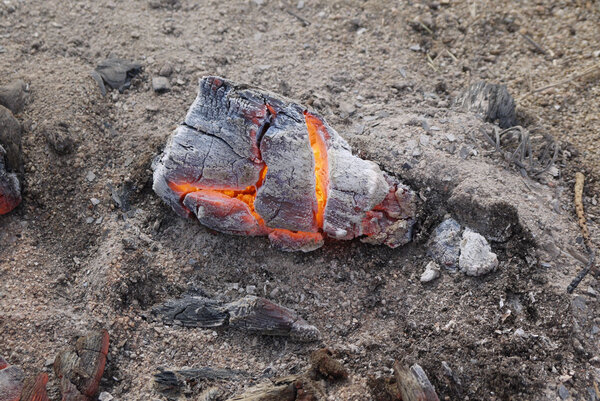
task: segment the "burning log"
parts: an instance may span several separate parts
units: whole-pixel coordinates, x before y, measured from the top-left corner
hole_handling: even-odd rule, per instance
[[[21,150],[21,127],[19,123],[7,108],[0,106],[0,215],[5,214],[13,210],[21,201],[21,193],[19,181],[15,173],[21,171],[22,167]]]
[[[100,330],[78,339],[75,346],[72,350],[63,351],[58,354],[54,362],[54,370],[60,381],[63,397],[63,401],[90,401],[98,391],[99,384],[104,371],[109,345],[109,336],[107,330]]]
[[[381,171],[375,163],[355,157],[345,140],[317,114],[284,97],[215,77],[201,79],[199,93],[182,124],[173,133],[162,156],[154,162],[154,191],[182,217],[195,217],[205,226],[224,233],[240,235],[267,236],[275,246],[288,251],[311,251],[322,246],[325,237],[347,240],[364,236],[366,242],[396,247],[409,242],[416,212],[414,193],[406,186]]]
[[[186,296],[180,299],[171,300],[152,309],[152,314],[160,318],[166,324],[180,324],[187,327],[211,328],[216,327],[230,327],[266,335],[279,336],[288,336],[294,340],[307,342],[319,340],[320,336],[318,329],[310,325],[295,312],[261,297],[247,296],[230,303],[225,303],[212,299],[200,296]]]

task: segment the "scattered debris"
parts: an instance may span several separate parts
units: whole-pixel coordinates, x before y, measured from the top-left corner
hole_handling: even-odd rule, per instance
[[[409,188],[382,172],[375,163],[353,156],[349,145],[319,116],[285,98],[216,77],[206,77],[201,80],[199,94],[190,108],[183,124],[176,129],[162,157],[154,163],[154,191],[182,217],[195,217],[205,226],[224,233],[243,235],[267,235],[274,245],[285,251],[312,251],[322,246],[325,235],[336,239],[347,240],[362,236],[364,242],[398,247],[410,241],[416,212],[415,195]]]
[[[589,230],[587,226],[585,213],[583,205],[583,192],[585,177],[582,172],[577,172],[575,176],[574,200],[576,213],[581,232],[583,237],[586,250],[588,253],[588,261],[584,269],[582,269],[569,285],[567,289],[567,293],[572,293],[589,272],[593,269],[596,271],[594,273],[597,277],[599,273],[595,266],[595,252],[589,234]]]
[[[459,266],[461,271],[470,276],[480,276],[488,273],[495,269],[498,265],[497,255],[491,251],[491,248],[487,240],[481,235],[465,227],[460,244],[460,249]]]
[[[427,283],[434,280],[440,276],[440,270],[438,265],[435,261],[431,261],[426,265],[425,269],[420,278],[421,283]]]
[[[311,365],[309,369],[300,375],[294,375],[264,382],[257,385],[251,388],[242,394],[229,399],[226,401],[317,401],[325,399],[325,393],[320,382],[322,378],[330,381],[337,380],[343,380],[348,377],[348,373],[344,366],[338,361],[332,358],[333,353],[327,349],[321,349],[311,353]]]
[[[459,262],[461,226],[457,221],[451,218],[448,218],[441,223],[434,231],[428,245],[427,253],[440,265],[450,270],[456,270]]]
[[[314,326],[310,325],[295,312],[289,309],[276,304],[264,298],[248,295],[234,302],[226,303],[200,296],[188,296],[179,299],[171,300],[152,309],[152,315],[158,317],[166,324],[177,324],[187,327],[200,327],[204,328],[217,327],[230,327],[266,335],[279,336],[288,336],[294,340],[308,342],[320,339],[320,333]]]
[[[503,155],[506,160],[514,164],[524,171],[530,176],[535,177],[553,168],[557,170],[554,164],[558,155],[560,148],[551,135],[544,133],[533,135],[527,130],[520,126],[514,126],[501,131],[497,127],[493,127],[493,132],[494,140],[483,128],[481,131],[492,146],[494,146],[494,150]],[[536,148],[539,148],[538,155],[534,156],[534,141]],[[513,147],[514,151],[510,148]]]
[[[5,107],[11,111],[15,115],[21,112],[24,107],[28,97],[28,85],[24,81],[20,80],[16,80],[9,84],[0,87],[0,105]]]
[[[54,362],[54,371],[59,379],[64,401],[81,401],[92,400],[98,390],[105,366],[109,347],[109,336],[107,330],[99,330],[78,339],[74,347],[70,350],[60,352],[57,356]]]
[[[138,63],[118,58],[111,58],[100,62],[91,75],[98,84],[103,96],[107,93],[105,85],[113,89],[117,89],[122,93],[131,86],[131,79],[142,71],[142,65]]]
[[[455,105],[467,111],[471,111],[486,121],[493,122],[498,121],[498,125],[502,128],[508,128],[514,126],[516,122],[515,103],[513,98],[508,91],[505,85],[492,84],[482,81],[472,85],[455,100]]]
[[[164,76],[158,76],[152,78],[152,85],[154,92],[159,93],[164,93],[170,91],[171,87],[170,84],[169,79]]]

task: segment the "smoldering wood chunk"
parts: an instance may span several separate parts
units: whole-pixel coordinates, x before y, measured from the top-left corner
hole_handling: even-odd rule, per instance
[[[267,173],[264,183],[258,191],[255,204],[256,211],[261,215],[268,227],[307,232],[316,232],[318,228],[315,216],[317,205],[315,181],[315,162],[302,112],[291,108],[286,112],[293,115],[283,114],[277,117],[274,122],[263,136],[260,148],[263,159],[268,167]]]
[[[20,367],[14,366],[10,366],[4,359],[0,358],[0,401],[17,401],[19,400],[23,389],[24,373]]]
[[[294,311],[276,304],[264,298],[252,296],[247,296],[231,303],[225,303],[212,299],[200,296],[186,296],[179,299],[169,301],[152,309],[151,315],[161,320],[166,324],[178,324],[188,327],[199,327],[203,328],[220,327],[231,327],[264,335],[287,336],[297,341],[314,341],[320,339],[320,332],[313,326],[309,324]]]
[[[289,309],[274,303],[264,298],[252,296],[247,296],[226,305],[229,315],[229,324],[233,327],[259,333],[264,335],[283,336],[288,336],[295,340],[302,341],[314,341],[320,339],[320,333],[314,326],[310,325],[295,312]]]
[[[153,190],[179,214],[184,217],[189,217],[189,211],[181,203],[186,194],[200,189],[231,190],[243,190],[259,181],[260,172],[264,165],[263,163],[256,163],[235,153],[231,146],[219,138],[204,134],[182,124],[177,129],[169,141],[161,158],[153,163],[154,179]]]
[[[13,172],[22,172],[22,149],[21,140],[22,136],[21,125],[7,108],[0,106],[0,145],[5,149],[6,169],[7,169]]]
[[[394,373],[397,386],[402,396],[402,401],[440,401],[434,389],[422,368],[417,364],[414,365],[409,369],[397,363],[394,366]]]
[[[28,96],[27,89],[27,85],[24,81],[20,80],[16,80],[6,85],[0,87],[0,104],[10,110],[13,114],[17,114],[21,112],[25,105]]]
[[[28,378],[25,382],[20,401],[49,401],[46,386],[48,382],[48,375],[45,373],[41,373],[36,376]]]
[[[515,101],[508,91],[506,85],[493,84],[483,81],[470,85],[455,101],[455,105],[463,109],[474,113],[486,121],[493,122],[497,120],[500,128],[507,128],[516,125]]]
[[[99,330],[78,339],[73,349],[61,352],[57,356],[54,363],[54,370],[58,378],[61,378],[61,390],[64,396],[69,393],[70,399],[82,399],[91,398],[97,393],[100,381],[104,371],[109,345],[109,336],[107,330]]]
[[[244,371],[223,368],[201,367],[199,368],[177,370],[168,370],[159,368],[159,372],[154,375],[154,385],[157,390],[169,398],[177,398],[181,392],[189,386],[201,381],[232,380],[236,380],[249,375]]]
[[[310,357],[312,368],[318,375],[321,375],[326,378],[332,380],[346,379],[348,376],[348,372],[344,366],[337,360],[333,358],[333,353],[327,347],[313,352]]]
[[[287,251],[310,251],[322,246],[324,235],[339,239],[351,239],[367,235],[368,242],[396,247],[410,241],[416,212],[414,193],[396,179],[386,176],[377,165],[354,156],[348,144],[321,117],[289,99],[217,77],[206,77],[201,80],[199,93],[189,110],[184,123],[176,129],[163,154],[153,165],[155,192],[178,213],[185,217],[195,217],[206,226],[229,234],[268,235],[274,246]]]
[[[182,298],[168,301],[161,305],[152,309],[152,315],[159,317],[166,324],[179,324],[186,327],[198,327],[205,328],[218,327],[226,325],[229,316],[222,303],[215,300],[199,296],[187,296]]]

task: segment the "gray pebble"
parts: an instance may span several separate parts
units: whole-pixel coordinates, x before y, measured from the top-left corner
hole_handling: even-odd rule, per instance
[[[154,92],[158,93],[162,93],[167,92],[170,90],[170,84],[168,78],[161,76],[157,76],[159,77],[153,77],[152,80],[152,85]]]

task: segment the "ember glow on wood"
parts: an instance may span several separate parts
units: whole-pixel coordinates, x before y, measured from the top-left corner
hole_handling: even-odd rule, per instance
[[[319,115],[284,97],[215,77],[201,79],[199,92],[184,121],[173,133],[162,155],[154,164],[154,191],[182,217],[195,217],[205,226],[224,233],[240,235],[268,236],[273,244],[283,250],[311,251],[322,246],[325,236],[345,240],[361,237],[367,242],[395,247],[410,242],[415,213],[415,196],[410,189],[380,170],[376,164],[354,156],[349,145]]]

